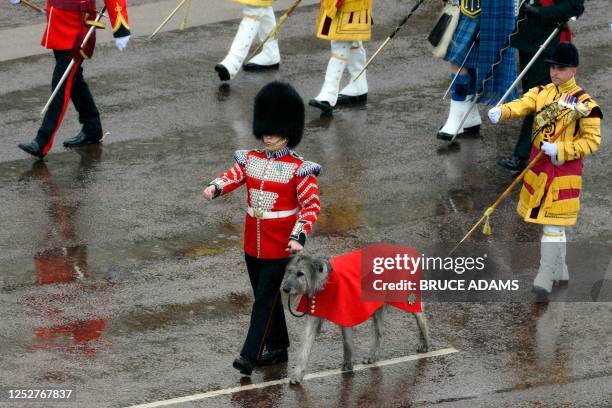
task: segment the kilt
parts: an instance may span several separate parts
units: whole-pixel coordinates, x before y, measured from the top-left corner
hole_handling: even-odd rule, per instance
[[[476,92],[481,94],[477,103],[492,105],[496,104],[503,94],[510,86],[516,77],[517,73],[515,50],[509,47],[507,41],[515,27],[514,0],[490,0],[484,3],[478,18],[471,18],[462,14],[444,60],[460,66],[476,36],[480,33],[479,42],[475,45],[466,62],[465,67],[475,69],[476,73]],[[494,67],[492,77],[488,77],[491,72],[491,67],[499,60],[500,50],[506,45],[501,62]],[[518,95],[515,88],[507,100],[514,100]],[[486,78],[484,89],[482,88]]]
[[[455,64],[459,66],[461,65],[480,29],[480,18],[471,18],[460,13],[459,21],[452,39],[450,43],[444,60]],[[465,68],[476,68],[478,59],[478,52],[479,44],[475,44],[474,48],[465,64]]]

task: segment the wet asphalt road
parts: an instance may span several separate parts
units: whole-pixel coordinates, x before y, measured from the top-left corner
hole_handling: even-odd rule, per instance
[[[52,56],[38,56],[0,63],[0,128],[1,267],[0,380],[1,386],[61,386],[76,389],[79,407],[122,407],[246,384],[231,367],[248,325],[251,297],[241,250],[244,192],[238,192],[209,204],[200,199],[202,186],[231,164],[233,150],[255,146],[250,130],[252,97],[265,82],[279,78],[292,82],[307,101],[318,92],[329,55],[328,43],[312,37],[315,7],[299,9],[281,41],[284,62],[279,72],[240,75],[228,86],[221,86],[212,68],[223,56],[235,32],[236,22],[218,23],[164,34],[152,42],[136,37],[122,55],[109,46],[97,48],[95,60],[86,63],[85,74],[99,106],[105,130],[111,132],[103,146],[65,152],[60,142],[79,131],[73,108],[69,109],[53,150],[44,163],[36,163],[16,148],[17,143],[31,139],[39,124],[38,113],[48,96]],[[341,109],[329,120],[308,107],[306,133],[298,152],[325,167],[319,179],[324,211],[307,250],[320,254],[338,254],[372,242],[389,241],[419,247],[432,244],[449,250],[511,180],[494,162],[510,153],[520,123],[482,126],[482,138],[463,140],[451,150],[435,139],[435,132],[445,119],[448,103],[439,101],[448,83],[447,66],[429,55],[424,39],[434,20],[437,4],[424,7],[368,71],[370,90],[368,106]],[[476,406],[612,406],[612,303],[552,303],[546,306],[523,303],[432,303],[427,310],[435,350],[453,346],[459,353],[306,382],[300,389],[282,385],[179,405],[183,407]],[[588,1],[586,14],[575,24],[576,42],[583,54],[578,82],[592,94],[607,113],[612,105],[611,17],[606,0]],[[586,161],[582,210],[578,224],[569,230],[570,240],[608,245],[612,242],[609,129],[609,119],[603,122],[603,148]],[[495,232],[486,244],[501,253],[509,241],[534,242],[535,256],[503,260],[527,282],[535,275],[540,228],[522,223],[514,213],[515,196],[493,216]],[[395,311],[388,314],[382,359],[414,354],[418,343],[414,319]],[[327,325],[317,342],[308,373],[340,367],[342,349],[339,332]],[[366,46],[370,55],[408,7],[395,1],[381,1],[373,42]],[[255,372],[252,383],[287,377],[284,365]],[[358,328],[355,342],[359,358],[367,351],[369,329]],[[293,361],[302,322],[288,317]]]

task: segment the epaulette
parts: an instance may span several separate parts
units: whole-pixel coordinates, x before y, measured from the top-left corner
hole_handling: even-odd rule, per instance
[[[592,118],[594,117],[598,118],[603,119],[603,113],[597,102],[593,100],[591,96],[582,88],[577,92],[572,95],[577,97],[580,102],[590,102],[594,105],[591,110],[590,114],[587,116]]]
[[[296,152],[294,150],[290,150],[290,152],[291,156],[298,159],[302,161],[305,161],[305,159]]]
[[[246,158],[249,151],[250,150],[236,150],[234,154],[234,158],[236,162],[243,166],[246,166]]]
[[[308,161],[303,161],[303,162],[298,168],[296,172],[296,177],[303,177],[309,175],[319,175],[321,170],[321,166],[318,164],[314,162]]]

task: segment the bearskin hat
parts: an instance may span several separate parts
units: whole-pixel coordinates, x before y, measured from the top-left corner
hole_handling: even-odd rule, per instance
[[[545,60],[545,62],[556,65],[566,67],[578,67],[579,63],[579,53],[577,49],[574,44],[567,42],[560,42],[556,48],[551,58]]]
[[[264,86],[255,97],[254,108],[253,133],[257,139],[262,139],[264,135],[275,135],[287,139],[288,143],[288,147],[293,148],[297,146],[301,140],[303,134],[305,117],[305,109],[303,100],[294,88],[289,84],[284,82],[274,81]]]

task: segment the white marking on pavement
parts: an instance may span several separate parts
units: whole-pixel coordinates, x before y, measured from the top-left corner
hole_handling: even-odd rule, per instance
[[[173,405],[188,402],[196,401],[223,395],[227,395],[239,392],[262,388],[289,383],[289,378],[282,379],[217,390],[177,398],[130,406],[125,408],[152,408]],[[376,367],[381,367],[391,365],[427,358],[441,356],[458,352],[459,351],[451,347],[439,350],[380,361],[372,364],[361,364],[355,365],[352,371],[360,371]],[[339,369],[335,369],[304,375],[304,381],[338,375],[344,372]]]

